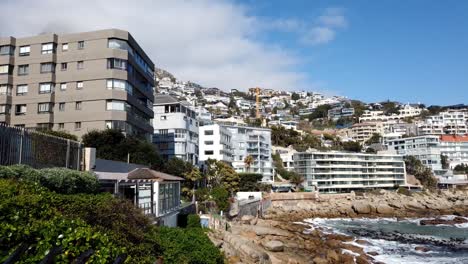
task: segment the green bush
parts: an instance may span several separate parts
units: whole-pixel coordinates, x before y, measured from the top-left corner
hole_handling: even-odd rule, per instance
[[[258,186],[258,182],[262,180],[262,176],[261,174],[251,173],[239,173],[239,179],[240,177],[239,186],[239,191],[257,191],[259,190]]]
[[[189,216],[188,214],[187,227],[188,228],[201,228],[200,219],[199,215],[195,214],[190,214]]]
[[[185,264],[220,264],[224,263],[224,258],[219,249],[214,246],[201,228],[190,228],[184,229],[161,227],[159,229],[158,244],[162,245],[164,263]]]
[[[225,188],[221,187],[217,187],[213,189],[211,193],[211,196],[213,200],[216,204],[219,210],[225,212],[229,209],[229,193]]]
[[[70,194],[81,193],[95,193],[99,188],[99,183],[95,175],[88,172],[84,172],[63,168],[50,168],[37,170],[25,165],[15,165],[11,166],[0,166],[0,178],[7,179],[15,179],[36,182],[49,189],[58,193]]]
[[[208,188],[198,188],[200,189],[196,189],[195,194],[196,201],[201,202],[205,201],[209,199],[209,196],[210,192]]]

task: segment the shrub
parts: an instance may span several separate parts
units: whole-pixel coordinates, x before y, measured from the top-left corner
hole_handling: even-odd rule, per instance
[[[197,201],[202,202],[208,200],[209,198],[209,189],[207,188],[200,188],[195,191],[196,202]]]
[[[211,196],[213,200],[216,204],[219,210],[222,211],[226,212],[229,208],[229,193],[225,188],[221,187],[217,187],[213,189],[211,193]]]
[[[224,259],[218,248],[214,246],[201,228],[190,228],[184,229],[161,227],[159,229],[158,244],[162,245],[164,263],[186,264],[191,263],[221,264],[224,263]]]
[[[262,175],[261,174],[251,173],[239,173],[239,179],[240,177],[239,186],[239,190],[242,191],[258,191],[258,182],[262,179]]]
[[[412,194],[409,190],[403,187],[399,187],[397,190],[397,193],[402,194],[407,196],[411,196]]]
[[[45,187],[53,191],[60,193],[68,194],[83,193],[95,193],[99,187],[99,183],[97,179],[93,174],[86,172],[81,172],[73,170],[62,168],[54,168],[50,169],[44,169],[40,170],[40,183]]]
[[[190,214],[189,216],[188,214],[187,227],[188,228],[201,228],[200,219],[199,215],[195,214]]]

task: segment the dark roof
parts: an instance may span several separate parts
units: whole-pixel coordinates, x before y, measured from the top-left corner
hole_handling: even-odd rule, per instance
[[[102,159],[96,159],[94,171],[97,172],[118,173],[127,173],[136,169],[137,168],[146,168],[147,166],[139,164],[128,163],[119,161],[106,160]]]
[[[146,168],[138,168],[128,173],[128,179],[148,179],[156,181],[184,181],[184,179],[183,178],[172,175],[157,171]]]
[[[179,101],[175,98],[169,95],[157,94],[154,98],[154,105],[161,105],[168,104],[179,103]]]

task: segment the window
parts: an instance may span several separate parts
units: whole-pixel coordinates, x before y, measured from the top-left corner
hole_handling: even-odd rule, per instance
[[[60,90],[65,91],[67,88],[67,83],[61,83],[60,86]]]
[[[15,114],[18,115],[25,115],[27,110],[27,108],[26,104],[20,104],[15,106]]]
[[[80,81],[76,83],[76,89],[83,89],[84,85],[83,87],[83,83],[84,82]]]
[[[84,49],[84,41],[78,41],[78,49]]]
[[[128,94],[132,95],[133,93],[133,86],[126,81],[117,79],[108,79],[107,82],[107,89],[113,89],[118,90],[127,91]]]
[[[55,52],[54,47],[55,46],[54,43],[44,43],[46,44],[42,44],[41,53],[44,54],[51,54]]]
[[[43,73],[50,73],[55,72],[55,64],[53,63],[41,63],[40,68],[40,72]]]
[[[67,63],[61,63],[61,69],[62,71],[66,71],[67,69]]]
[[[62,46],[62,51],[64,52],[68,51],[68,46],[69,48],[68,43],[63,43]]]
[[[75,130],[80,130],[81,128],[81,122],[75,122]]]
[[[10,112],[10,105],[5,104],[1,104],[3,105],[0,105],[0,115],[9,114]]]
[[[116,69],[127,70],[127,61],[122,59],[110,58],[107,61],[107,68],[110,69]]]
[[[19,65],[18,68],[18,75],[28,75],[29,73],[29,65]]]
[[[126,103],[124,101],[112,100],[108,100],[106,103],[106,110],[110,110],[125,111],[131,107]]]
[[[53,84],[51,83],[41,83],[39,86],[39,93],[41,94],[50,93],[52,92]]]
[[[75,110],[81,110],[82,108],[82,102],[81,101],[77,101],[75,104]]]
[[[38,106],[38,113],[47,113],[51,112],[51,110],[50,103],[39,103]]]
[[[212,145],[215,143],[212,141],[205,141],[204,144],[207,145]]]
[[[11,86],[6,84],[0,84],[0,95],[11,95]]]
[[[0,75],[4,75],[3,74],[5,75],[10,74],[11,76],[13,67],[7,64],[5,65],[0,65]]]
[[[160,137],[167,137],[168,135],[168,129],[159,129],[159,133]]]
[[[59,103],[59,111],[65,111],[65,103],[61,102],[63,103]]]
[[[58,123],[58,128],[59,130],[63,130],[64,128],[64,123]]]
[[[184,129],[175,129],[175,138],[185,138],[186,132],[186,130]]]
[[[163,120],[167,120],[167,116],[161,116],[160,119]]]
[[[205,130],[204,133],[204,135],[213,135],[213,133],[214,135],[213,130]]]
[[[108,48],[117,49],[127,50],[129,53],[133,55],[133,50],[129,45],[127,41],[119,39],[109,39],[108,42]]]
[[[84,62],[82,61],[78,61],[77,64],[77,69],[79,70],[84,68]]]
[[[30,54],[30,46],[21,46],[19,52],[19,56],[29,56]]]
[[[0,56],[3,55],[13,55],[14,53],[14,51],[15,47],[10,45],[2,45],[4,46],[0,46]]]
[[[19,96],[26,95],[28,91],[28,85],[19,85],[18,84],[17,89],[16,95]]]
[[[214,153],[214,151],[212,150],[207,150],[206,152],[205,150],[205,155],[213,155]]]

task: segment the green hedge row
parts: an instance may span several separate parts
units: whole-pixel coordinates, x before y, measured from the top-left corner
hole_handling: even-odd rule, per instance
[[[96,193],[99,188],[99,183],[95,175],[87,172],[82,172],[64,168],[58,168],[34,169],[25,165],[15,165],[11,166],[0,166],[0,179],[11,179],[24,180],[38,183],[47,188],[58,193],[68,194],[83,193]]]

